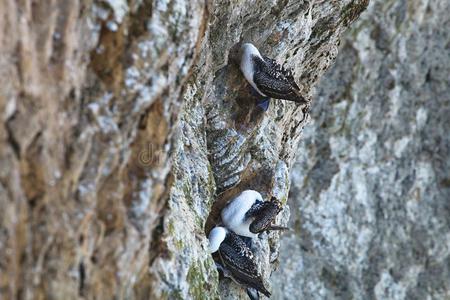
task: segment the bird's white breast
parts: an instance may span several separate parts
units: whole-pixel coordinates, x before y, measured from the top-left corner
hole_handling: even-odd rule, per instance
[[[253,238],[258,235],[250,232],[249,227],[253,220],[245,220],[245,215],[252,206],[256,201],[258,199],[262,199],[262,196],[257,192],[252,190],[248,190],[243,192],[237,197],[227,204],[227,206],[222,210],[221,214],[222,220],[225,226],[233,231],[239,235]]]
[[[266,95],[259,90],[257,86],[254,82],[253,78],[255,71],[255,67],[252,56],[256,56],[262,59],[263,59],[260,53],[256,47],[251,44],[247,43],[242,46],[243,49],[242,54],[240,66],[242,72],[247,81],[251,84],[254,89],[258,91],[261,95],[266,96]]]

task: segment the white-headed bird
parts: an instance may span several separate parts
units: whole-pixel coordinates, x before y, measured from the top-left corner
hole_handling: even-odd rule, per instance
[[[274,60],[261,55],[258,49],[252,43],[245,43],[241,46],[240,53],[241,57],[240,64],[240,68],[246,79],[257,93],[262,97],[257,104],[264,110],[267,110],[270,98],[282,99],[299,103],[308,103],[301,94],[298,85],[297,85],[291,72],[280,65]]]
[[[223,227],[218,226],[212,229],[209,235],[210,251],[212,253],[218,252],[221,266],[226,274],[232,278],[237,283],[245,288],[250,299],[255,300],[259,299],[259,292],[263,293],[265,296],[270,297],[270,293],[265,287],[261,275],[259,274],[257,266],[254,260],[254,255],[250,248],[244,242],[241,237]]]

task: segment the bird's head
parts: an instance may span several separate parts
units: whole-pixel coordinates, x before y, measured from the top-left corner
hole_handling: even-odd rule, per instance
[[[239,65],[241,61],[245,54],[247,56],[252,54],[256,56],[260,56],[261,57],[260,53],[256,47],[253,44],[249,43],[242,43],[240,42],[236,44],[230,49],[228,59],[233,63]]]
[[[240,57],[252,55],[258,56],[262,56],[261,55],[258,49],[251,43],[245,43],[241,45],[240,50]]]
[[[215,253],[219,248],[221,244],[224,240],[226,236],[227,232],[227,229],[223,227],[219,226],[218,226],[214,228],[213,228],[209,234],[209,247],[210,253]]]
[[[272,196],[271,198],[271,202],[275,204],[276,204],[277,208],[278,206],[279,211],[281,211],[283,207],[282,202],[278,200],[275,196]]]

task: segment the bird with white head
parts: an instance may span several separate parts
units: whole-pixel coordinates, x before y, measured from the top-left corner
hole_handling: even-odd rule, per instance
[[[262,98],[258,103],[258,105],[265,110],[267,110],[270,98],[281,99],[295,102],[303,104],[307,102],[300,92],[300,89],[295,81],[291,71],[286,69],[274,60],[262,55],[254,45],[250,43],[244,43],[240,49],[240,68],[244,76],[253,88]]]
[[[241,237],[223,227],[218,226],[212,229],[209,235],[209,248],[211,253],[218,253],[220,261],[220,266],[233,281],[246,288],[248,296],[253,300],[259,300],[259,291],[270,298],[270,292],[266,289],[261,275],[259,274],[252,250],[244,242]]]

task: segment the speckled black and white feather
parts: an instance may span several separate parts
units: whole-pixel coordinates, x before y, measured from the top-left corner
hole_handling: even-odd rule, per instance
[[[274,60],[261,55],[256,47],[249,43],[242,45],[241,70],[247,80],[262,96],[293,101],[299,103],[306,103],[306,101],[300,92],[300,90],[294,79],[292,72],[284,68]]]
[[[246,212],[245,218],[254,220],[250,224],[249,228],[250,232],[257,234],[263,232],[267,230],[282,229],[288,229],[284,227],[272,226],[272,223],[276,217],[282,210],[282,206],[281,202],[275,199],[270,200],[272,201],[267,201],[261,202],[257,204],[255,203],[250,210]]]
[[[253,253],[247,246],[241,237],[230,231],[227,235],[224,241],[219,248],[219,255],[224,266],[231,274],[233,279],[238,283],[247,287],[253,288],[270,298],[270,292],[265,287],[262,279],[258,272]]]

